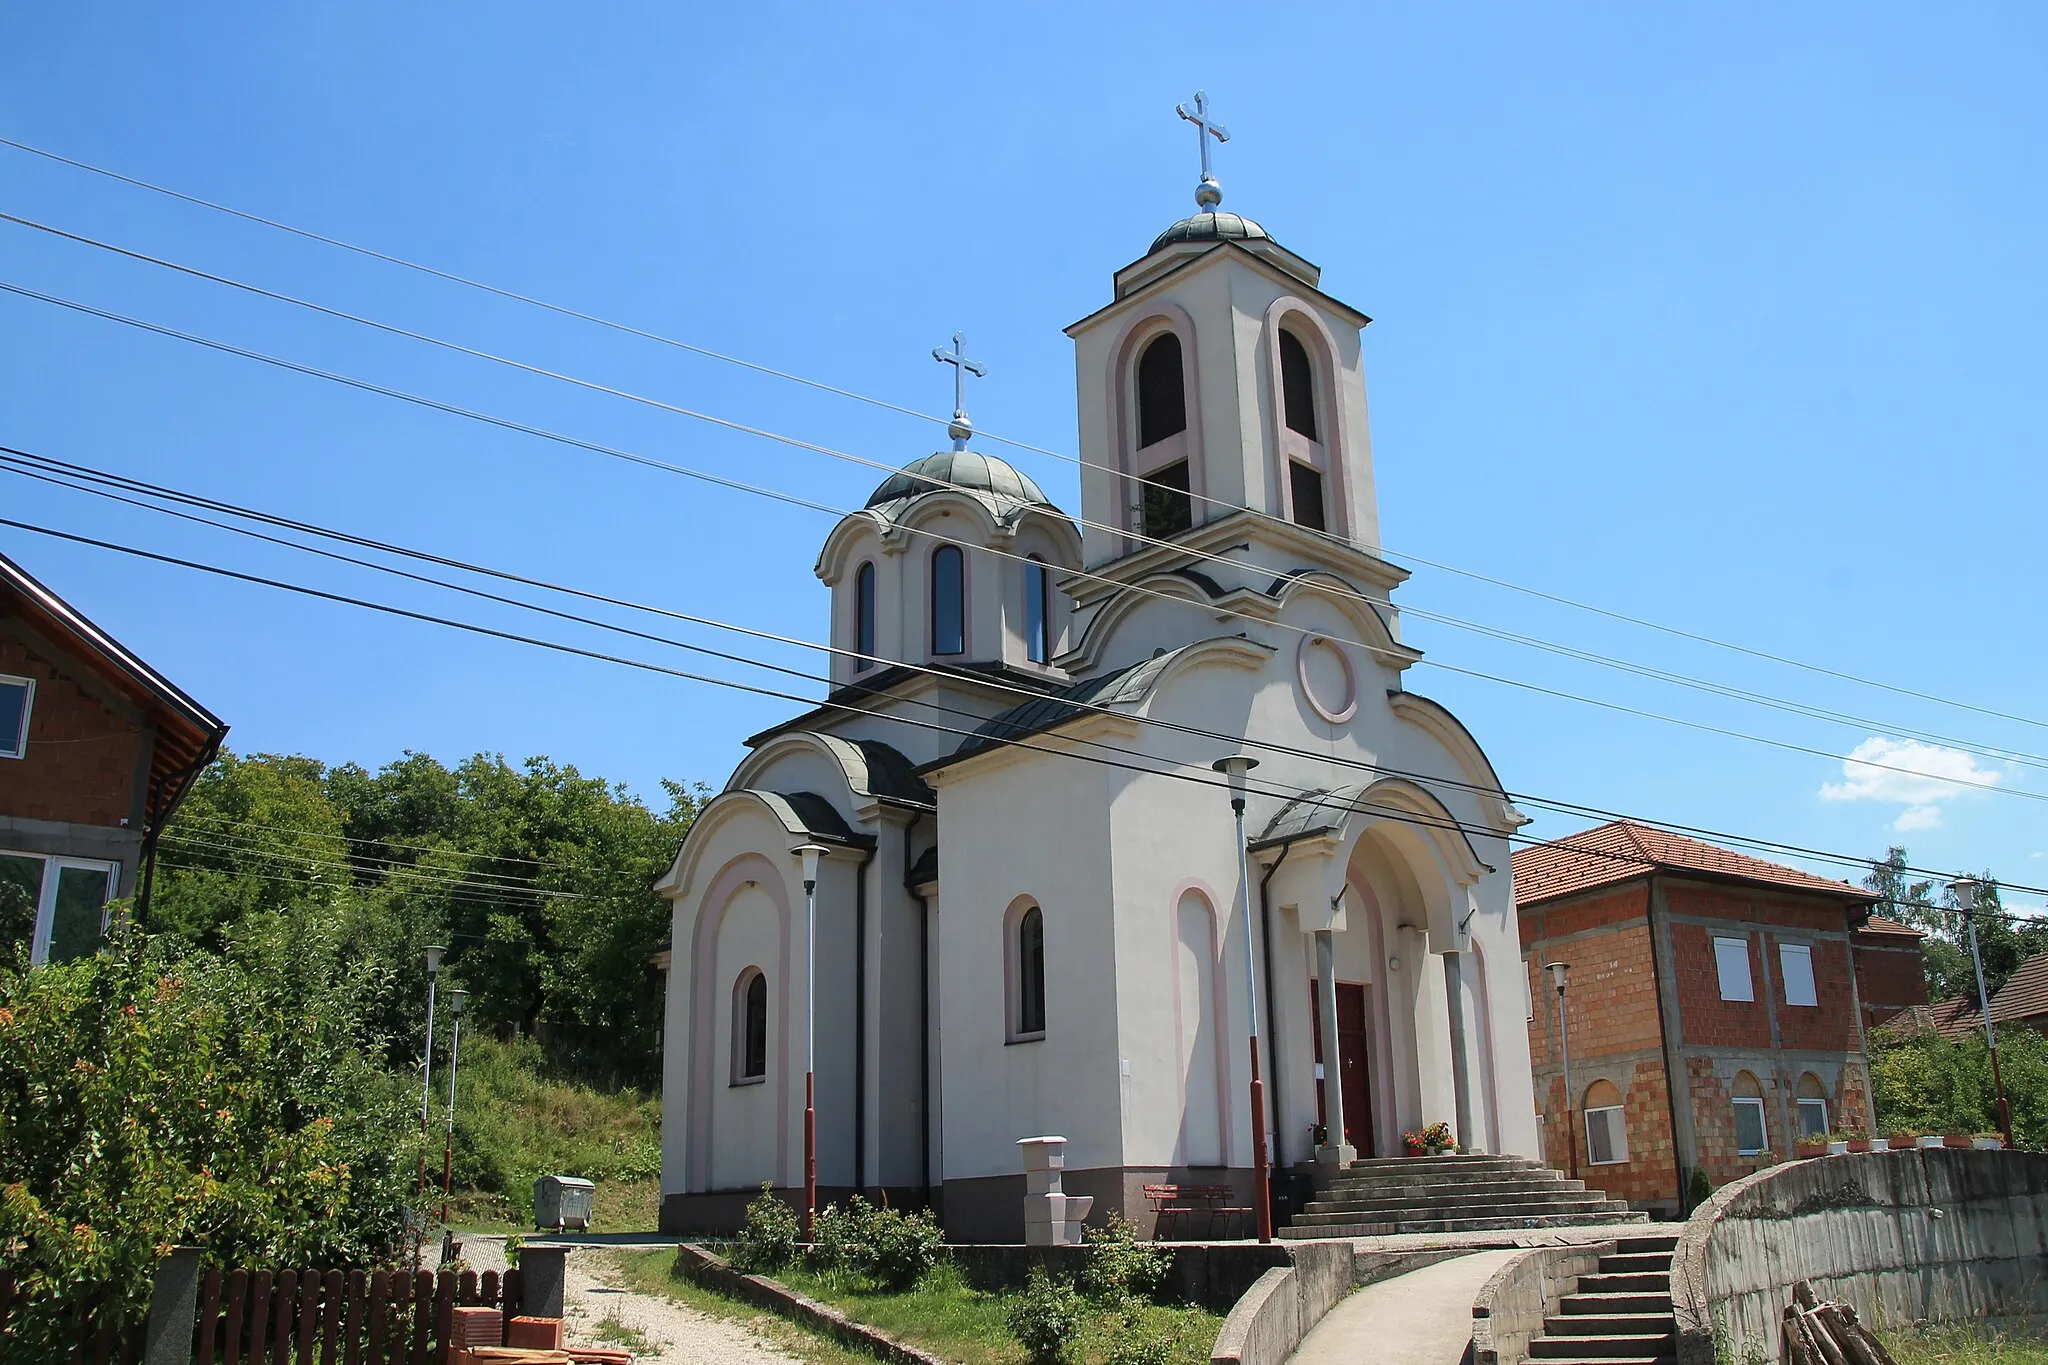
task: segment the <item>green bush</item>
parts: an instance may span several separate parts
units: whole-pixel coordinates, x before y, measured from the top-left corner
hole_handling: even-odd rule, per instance
[[[1025,1288],[1014,1297],[1006,1313],[1006,1326],[1025,1350],[1032,1365],[1059,1365],[1067,1359],[1068,1353],[1081,1332],[1085,1315],[1085,1302],[1077,1291],[1063,1280],[1052,1278],[1042,1266],[1033,1268]]]
[[[821,1273],[842,1272],[865,1276],[872,1257],[878,1211],[861,1196],[855,1194],[845,1205],[829,1204],[816,1214],[811,1244],[805,1254],[806,1267]]]
[[[1119,1316],[1106,1357],[1106,1365],[1172,1365],[1174,1350],[1173,1342],[1162,1332],[1148,1325],[1133,1302]]]
[[[546,1174],[572,1175],[599,1181],[650,1179],[660,1175],[659,1100],[632,1089],[605,1091],[554,1073],[539,1045],[531,1040],[509,1043],[471,1038],[465,1030],[458,1069],[454,1177],[455,1187],[504,1196],[522,1221],[532,1213],[532,1182]],[[434,1070],[437,1091],[445,1080],[443,1057]]]
[[[905,1214],[889,1208],[879,1211],[872,1224],[872,1247],[866,1273],[881,1289],[901,1291],[916,1287],[935,1266],[943,1253],[943,1233],[928,1210]]]
[[[797,1260],[801,1234],[801,1222],[795,1211],[776,1195],[771,1185],[764,1182],[761,1195],[747,1205],[744,1223],[734,1245],[731,1260],[739,1268],[750,1273],[765,1274],[781,1270]]]
[[[1688,1210],[1697,1208],[1712,1196],[1712,1184],[1704,1169],[1700,1167],[1693,1167],[1687,1179],[1685,1200]]]
[[[1104,1227],[1088,1229],[1086,1239],[1092,1250],[1080,1274],[1080,1288],[1090,1298],[1103,1304],[1128,1299],[1147,1299],[1156,1295],[1172,1265],[1173,1253],[1168,1249],[1139,1241],[1132,1226],[1120,1214],[1112,1210]]]

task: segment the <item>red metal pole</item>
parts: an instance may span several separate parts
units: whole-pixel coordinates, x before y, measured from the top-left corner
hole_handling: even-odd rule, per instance
[[[1995,1046],[1989,1050],[2002,1136],[2004,1145],[2008,1149],[2013,1149],[2015,1145],[2012,1129],[2009,1104],[2003,1084],[1998,1052]]]
[[[441,1205],[440,1220],[444,1225],[448,1222],[452,1180],[452,1129],[447,1136],[444,1147],[443,1198]]]
[[[1258,1035],[1253,1034],[1250,1039],[1251,1071],[1250,1092],[1253,1145],[1255,1214],[1258,1242],[1269,1243],[1273,1240],[1273,1216],[1271,1203],[1263,1088],[1260,1070],[1260,1051]]]
[[[814,1072],[806,1072],[806,1101],[804,1115],[805,1176],[804,1181],[805,1208],[802,1227],[804,1240],[809,1243],[814,1240],[814,1224],[817,1203],[815,1110],[814,1105]]]

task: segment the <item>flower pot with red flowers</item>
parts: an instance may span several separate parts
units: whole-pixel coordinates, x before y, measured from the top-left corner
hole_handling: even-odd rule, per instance
[[[1829,1152],[1829,1143],[1824,1140],[1802,1140],[1795,1142],[1795,1156],[1800,1159],[1808,1159],[1826,1156]]]

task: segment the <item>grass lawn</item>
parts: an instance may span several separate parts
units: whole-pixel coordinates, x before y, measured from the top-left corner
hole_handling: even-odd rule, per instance
[[[774,1277],[794,1291],[837,1308],[852,1318],[962,1365],[1021,1365],[1026,1356],[1005,1327],[1006,1297],[966,1287],[952,1266],[941,1265],[917,1289],[903,1293],[873,1292],[839,1277],[791,1269]],[[1175,1362],[1207,1362],[1223,1318],[1201,1307],[1147,1305],[1141,1310],[1144,1324],[1170,1341]],[[620,1257],[635,1288],[670,1294],[703,1309],[707,1299],[722,1305],[721,1316],[755,1317],[759,1310],[722,1297],[687,1280],[672,1277],[673,1256],[664,1252]],[[1122,1321],[1115,1311],[1093,1311],[1073,1358],[1076,1365],[1103,1365]],[[866,1359],[792,1327],[806,1338],[830,1352],[820,1356],[807,1349],[798,1354],[821,1365]]]
[[[1904,1332],[1887,1335],[1886,1343],[1901,1365],[2048,1365],[2048,1342],[2038,1338],[2002,1338],[1986,1340],[1964,1331],[1954,1329],[1917,1334]]]

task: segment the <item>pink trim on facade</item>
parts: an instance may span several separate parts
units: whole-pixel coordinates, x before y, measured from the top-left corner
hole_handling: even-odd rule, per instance
[[[1001,921],[1002,957],[1004,972],[1004,1035],[1006,1043],[1038,1040],[1046,1035],[1044,1030],[1025,1035],[1019,1027],[1022,1016],[1020,963],[1018,959],[1018,940],[1023,916],[1029,909],[1036,908],[1040,910],[1042,932],[1046,930],[1043,905],[1036,897],[1026,894],[1017,896],[1006,909]],[[1047,1022],[1051,1018],[1048,981],[1040,983],[1047,991]]]
[[[777,1095],[777,1182],[787,1181],[791,1094],[790,1084],[792,919],[783,873],[762,854],[747,851],[731,859],[712,880],[702,898],[691,942],[690,1054],[686,1096],[686,1194],[710,1190],[713,1089],[711,1082],[719,987],[715,979],[718,933],[731,902],[748,881],[759,882],[777,907],[779,945],[776,971],[768,987],[780,1000],[771,1002],[771,1014],[778,1019],[773,1076],[767,1081]]]
[[[1262,348],[1267,358],[1271,455],[1268,476],[1274,480],[1274,515],[1293,522],[1292,492],[1285,449],[1285,400],[1279,346],[1279,334],[1286,323],[1298,320],[1302,325],[1295,329],[1316,370],[1317,417],[1323,434],[1321,470],[1326,480],[1326,531],[1340,537],[1350,537],[1353,520],[1349,492],[1349,429],[1337,384],[1337,349],[1334,336],[1318,314],[1303,299],[1289,295],[1275,301],[1266,312]]]
[[[1110,400],[1108,407],[1113,419],[1113,463],[1118,476],[1113,487],[1115,523],[1125,531],[1119,553],[1130,553],[1144,545],[1129,533],[1129,509],[1137,487],[1132,479],[1150,474],[1157,465],[1141,470],[1136,468],[1138,421],[1136,398],[1136,365],[1145,347],[1160,333],[1172,331],[1181,343],[1185,415],[1182,452],[1188,464],[1190,492],[1196,504],[1191,518],[1196,525],[1207,519],[1203,499],[1208,496],[1200,410],[1196,330],[1190,316],[1176,304],[1162,301],[1154,305],[1154,311],[1128,321],[1111,347]]]
[[[1224,937],[1217,907],[1221,902],[1213,888],[1201,878],[1188,878],[1174,887],[1169,899],[1170,937],[1176,1046],[1185,1037],[1180,1010],[1179,908],[1190,893],[1201,899],[1209,921],[1210,1007],[1217,1025],[1212,1056],[1218,1102],[1216,1112],[1218,1148],[1226,1164],[1244,1164],[1232,1161],[1233,1109],[1228,1040],[1232,1035],[1226,970],[1222,958]],[[1176,1073],[1176,1100],[1182,1113],[1181,1130],[1185,1136],[1189,1121],[1185,1077]],[[1184,1137],[1177,1157],[1186,1155],[1186,1143]]]

